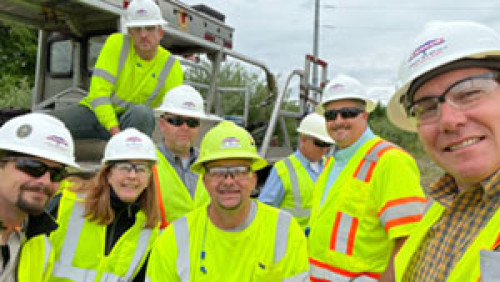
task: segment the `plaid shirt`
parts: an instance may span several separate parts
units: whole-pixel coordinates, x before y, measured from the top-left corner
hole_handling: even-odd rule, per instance
[[[474,240],[480,231],[489,221],[500,206],[500,171],[497,172],[479,185],[461,193],[460,194],[455,181],[451,175],[445,175],[430,188],[429,195],[436,201],[447,208],[441,218],[429,231],[413,256],[403,277],[403,281],[445,281],[456,264]]]

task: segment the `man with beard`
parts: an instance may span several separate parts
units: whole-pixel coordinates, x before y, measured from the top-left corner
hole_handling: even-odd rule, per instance
[[[308,241],[311,269],[311,280],[316,281],[347,281],[358,279],[365,281],[392,281],[394,276],[392,262],[394,256],[419,221],[426,202],[420,183],[419,171],[413,158],[397,146],[373,134],[368,125],[368,115],[375,107],[375,103],[366,96],[366,91],[359,81],[346,75],[339,75],[330,81],[324,89],[322,101],[317,111],[323,113],[327,122],[327,129],[330,136],[336,143],[336,150],[316,183],[309,227]]]
[[[155,122],[152,108],[159,106],[168,91],[175,86],[182,84],[183,78],[183,72],[179,62],[166,50],[159,44],[164,34],[163,26],[167,24],[163,18],[159,6],[151,0],[133,0],[127,8],[125,25],[128,30],[128,35],[117,33],[110,35],[103,46],[93,71],[89,94],[77,105],[58,110],[54,114],[66,124],[74,138],[81,139],[91,138],[108,139],[115,134],[128,127],[133,127],[150,136],[154,130]]]
[[[62,122],[45,114],[33,113],[11,119],[0,128],[0,243],[2,252],[0,258],[0,281],[40,281],[46,266],[50,265],[50,244],[45,236],[57,227],[52,218],[44,212],[45,205],[58,189],[58,183],[66,176],[66,166],[78,167],[74,160],[74,147],[72,138],[69,132]],[[16,278],[16,271],[19,261],[19,268]]]
[[[205,186],[211,198],[211,204],[200,208],[173,222],[158,239],[152,251],[147,271],[147,281],[309,281],[306,241],[300,226],[288,213],[250,199],[250,195],[257,182],[256,171],[266,166],[267,162],[258,154],[252,137],[247,131],[229,121],[223,121],[207,133],[202,141],[198,160],[190,167],[193,171],[202,175]]]

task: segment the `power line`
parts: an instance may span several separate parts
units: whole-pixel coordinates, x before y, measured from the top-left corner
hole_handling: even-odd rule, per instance
[[[428,10],[437,11],[472,11],[470,10],[477,11],[487,11],[489,12],[499,8],[500,7],[479,7],[475,6],[463,7],[450,7],[428,6],[340,6],[327,4],[322,6],[323,8],[330,9],[358,10],[423,10],[430,11]]]

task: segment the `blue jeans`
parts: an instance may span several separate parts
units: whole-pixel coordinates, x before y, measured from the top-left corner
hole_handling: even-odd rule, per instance
[[[100,124],[100,123],[92,110],[82,105],[74,105],[54,112],[53,115],[65,123],[66,126],[71,133],[74,139],[99,139],[108,140],[111,136],[108,130]],[[131,127],[135,128],[149,136],[151,136],[155,127],[155,120],[153,112],[150,107],[143,105],[135,105],[126,110],[124,113],[118,116],[119,124],[121,130]]]

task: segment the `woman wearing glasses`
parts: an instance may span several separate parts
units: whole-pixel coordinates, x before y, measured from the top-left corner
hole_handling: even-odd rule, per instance
[[[54,245],[56,259],[51,280],[68,279],[74,281],[119,281],[143,281],[146,262],[151,247],[158,235],[160,218],[156,195],[156,189],[153,179],[152,168],[156,161],[155,146],[149,137],[135,129],[129,128],[112,137],[106,146],[102,169],[97,174],[90,184],[66,189],[62,192],[62,196],[56,199],[56,211],[59,228],[49,236]]]

